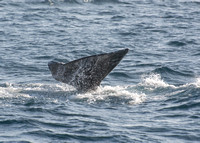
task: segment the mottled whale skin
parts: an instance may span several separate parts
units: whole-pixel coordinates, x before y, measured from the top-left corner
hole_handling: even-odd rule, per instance
[[[100,84],[103,79],[116,67],[129,50],[130,49],[124,49],[114,52],[108,53],[95,55],[79,59],[66,63],[60,63],[52,61],[48,63],[48,66],[54,79],[55,79],[61,82],[74,86],[78,91],[82,91],[95,90]]]

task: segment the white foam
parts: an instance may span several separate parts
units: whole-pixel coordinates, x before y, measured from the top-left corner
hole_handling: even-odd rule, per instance
[[[18,88],[11,86],[7,87],[0,87],[0,98],[16,98],[21,96],[22,97],[29,98],[31,97],[27,94],[20,93],[20,91],[23,89],[19,88]]]
[[[34,92],[39,94],[41,91],[44,92],[48,93],[52,92],[54,93],[60,91],[66,92],[67,91],[73,91],[76,89],[72,87],[64,84],[45,84],[39,83],[21,84],[15,84],[7,83],[6,82],[5,87],[0,87],[0,98],[15,98],[19,97],[32,98],[32,93]]]
[[[197,79],[193,82],[178,86],[171,85],[165,82],[161,77],[161,75],[157,74],[149,74],[151,75],[146,75],[142,76],[142,82],[136,85],[122,86],[101,86],[95,91],[93,91],[85,93],[78,93],[73,91],[77,91],[73,87],[62,83],[56,84],[35,83],[21,84],[17,84],[5,83],[4,87],[0,87],[0,97],[1,99],[8,98],[16,98],[20,97],[27,98],[40,98],[41,96],[45,99],[49,98],[50,101],[55,100],[55,102],[60,102],[60,100],[67,101],[79,99],[86,101],[89,103],[102,102],[112,103],[116,102],[120,104],[126,103],[131,104],[138,104],[142,103],[147,100],[148,100],[147,97],[148,91],[156,90],[158,88],[163,88],[168,90],[168,88],[173,89],[169,91],[173,94],[167,94],[169,95],[173,95],[177,93],[181,92],[185,90],[185,88],[200,88],[200,78],[195,78]],[[142,88],[139,87],[142,86]]]
[[[162,80],[160,75],[158,74],[151,74],[149,75],[143,75],[142,78],[142,82],[138,85],[141,85],[147,87],[148,87],[152,90],[156,88],[161,88],[159,87],[166,88],[166,87],[177,88],[173,85],[171,85],[167,83]]]
[[[99,101],[104,101],[108,100],[110,97],[115,98],[114,101],[117,98],[122,103],[126,100],[128,100],[128,103],[131,104],[137,104],[141,103],[145,101],[146,95],[143,93],[138,93],[135,91],[130,91],[126,88],[128,87],[118,86],[101,86],[95,91],[90,92],[82,94],[78,94],[77,97],[77,98],[82,99],[87,99],[88,103],[93,103]],[[109,101],[112,103],[112,98],[111,100],[110,98]]]
[[[131,88],[130,88],[126,86],[102,86],[100,87],[95,91],[84,93],[70,92],[75,90],[76,89],[72,87],[65,84],[60,83],[58,84],[44,84],[40,83],[20,84],[13,84],[7,83],[5,87],[0,87],[0,98],[11,98],[9,99],[16,98],[32,98],[36,99],[37,98],[41,98],[53,102],[57,103],[61,101],[59,100],[64,100],[68,101],[72,99],[78,99],[85,100],[89,103],[102,102],[110,102],[108,103],[116,102],[120,104],[126,103],[127,104],[138,104],[144,102],[147,96],[143,93],[139,93]],[[69,93],[68,95],[64,94],[68,92]]]
[[[200,88],[200,78],[198,78],[200,77],[196,78],[194,82],[185,84],[185,85],[180,86],[182,87],[186,87],[195,86],[196,88]]]
[[[195,82],[193,83],[192,84],[196,86],[198,88],[200,88],[200,78],[196,78]]]

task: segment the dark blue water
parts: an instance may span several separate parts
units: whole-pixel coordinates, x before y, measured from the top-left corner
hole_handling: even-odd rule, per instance
[[[134,142],[199,142],[200,138],[200,9],[200,0],[91,0],[73,0],[69,1],[57,0],[46,1],[42,0],[0,0],[0,142],[28,142],[32,143],[49,142],[71,142],[75,143],[84,142],[117,142],[121,143]],[[73,87],[55,81],[51,76],[47,63],[52,60],[62,62],[66,62],[86,56],[119,50],[125,48],[130,48],[129,52],[118,66],[106,77],[97,91],[85,93],[77,93]]]

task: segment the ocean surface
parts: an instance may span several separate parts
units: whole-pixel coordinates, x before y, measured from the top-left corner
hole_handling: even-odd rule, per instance
[[[70,0],[0,0],[0,143],[7,143],[83,143],[87,142],[126,143],[170,143],[174,142],[179,143],[200,142],[200,0],[194,0]],[[125,48],[129,48],[129,52],[120,63],[103,81],[100,87],[95,91],[84,93],[77,92],[73,87],[57,81],[53,79],[47,65],[49,61],[68,62],[82,57],[116,51]]]

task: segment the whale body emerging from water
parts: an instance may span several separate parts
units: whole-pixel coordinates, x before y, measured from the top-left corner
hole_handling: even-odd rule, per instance
[[[108,53],[95,55],[86,57],[79,59],[66,63],[60,63],[52,61],[48,63],[48,66],[50,70],[53,77],[54,78],[59,81],[73,86],[79,91],[83,91],[94,90],[98,87],[103,79],[117,66],[122,59],[127,53],[129,49],[125,49],[114,52]]]

